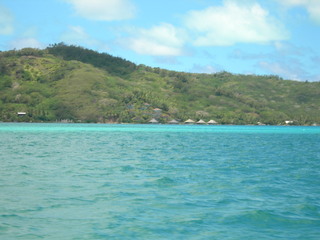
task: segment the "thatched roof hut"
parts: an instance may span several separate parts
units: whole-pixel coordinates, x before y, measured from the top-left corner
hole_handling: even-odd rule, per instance
[[[155,118],[153,118],[148,122],[154,124],[159,123]]]
[[[196,123],[199,124],[205,124],[207,123],[203,120],[201,119]]]
[[[187,124],[191,124],[195,123],[195,121],[191,119],[189,119],[184,122]]]
[[[208,124],[213,124],[211,125],[218,124],[215,120],[212,120],[208,121]]]
[[[177,120],[173,119],[167,123],[172,124],[178,124],[179,122]]]

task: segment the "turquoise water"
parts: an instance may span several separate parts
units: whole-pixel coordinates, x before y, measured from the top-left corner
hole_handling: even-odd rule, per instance
[[[236,126],[192,126],[136,125],[0,123],[0,239],[6,240],[19,239],[210,239],[320,239],[320,127]]]

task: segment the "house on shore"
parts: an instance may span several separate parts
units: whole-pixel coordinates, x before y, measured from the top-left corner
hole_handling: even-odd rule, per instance
[[[194,124],[196,122],[194,120],[190,119],[189,119],[185,121],[185,124]]]
[[[201,119],[195,123],[199,124],[206,124],[206,122],[204,120]]]
[[[152,118],[149,122],[149,123],[154,124],[160,123],[154,118]]]
[[[209,120],[207,124],[214,125],[219,124],[214,120],[210,120],[210,122]]]
[[[178,124],[179,122],[177,120],[173,119],[167,123],[170,124]]]
[[[17,115],[20,116],[26,116],[27,113],[25,112],[17,112]]]

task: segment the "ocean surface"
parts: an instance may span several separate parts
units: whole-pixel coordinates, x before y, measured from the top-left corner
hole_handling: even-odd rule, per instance
[[[225,240],[242,239],[246,240],[283,239],[293,240],[320,239],[320,127],[250,126],[201,126],[78,124],[0,123],[0,240],[68,239],[117,239],[121,240],[134,239],[152,240],[161,239],[194,239],[199,240],[214,239]]]

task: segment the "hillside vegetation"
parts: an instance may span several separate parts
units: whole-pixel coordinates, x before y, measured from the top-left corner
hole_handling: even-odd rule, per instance
[[[227,72],[211,74],[196,74],[171,71],[139,65],[117,57],[76,46],[70,46],[60,43],[51,46],[44,50],[32,49],[13,50],[0,53],[0,121],[56,121],[67,120],[75,122],[106,122],[147,123],[152,117],[164,123],[172,119],[176,119],[182,122],[189,118],[196,120],[202,119],[206,121],[213,119],[221,124],[256,124],[260,122],[266,124],[283,124],[288,119],[299,125],[320,124],[320,82],[300,82],[281,79],[277,76],[235,75]],[[17,112],[25,112],[25,115],[18,116]]]

